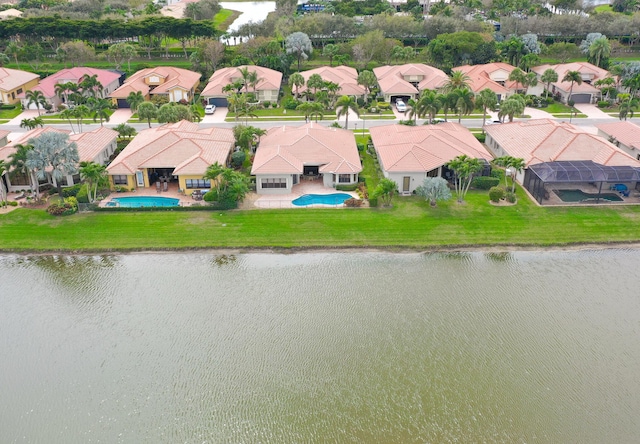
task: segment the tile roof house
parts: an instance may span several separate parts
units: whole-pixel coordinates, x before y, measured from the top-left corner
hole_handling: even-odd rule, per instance
[[[441,177],[446,176],[446,169],[444,165],[458,156],[465,155],[474,158],[489,160],[494,158],[469,130],[459,124],[451,122],[446,122],[436,125],[416,126],[394,125],[371,127],[370,133],[384,176],[396,182],[400,193],[407,195],[412,193],[417,187],[422,185],[425,177]]]
[[[0,148],[0,160],[3,159],[7,160],[9,155],[16,151],[16,146],[28,144],[28,140],[36,138],[45,133],[54,132],[68,134],[70,142],[75,142],[77,145],[80,162],[94,162],[102,164],[106,164],[117,148],[117,141],[118,133],[110,128],[104,127],[100,127],[95,130],[82,133],[72,134],[70,131],[52,127],[43,127],[41,128],[36,128],[20,135],[2,148]],[[28,178],[25,177],[15,176],[9,184],[9,189],[13,191],[30,188]],[[62,186],[70,186],[80,181],[79,174],[66,176],[62,182]]]
[[[29,89],[42,92],[47,102],[56,109],[64,100],[55,93],[55,86],[58,84],[71,83],[78,84],[84,76],[91,76],[96,75],[103,88],[103,97],[106,97],[117,88],[120,84],[121,73],[114,71],[93,68],[81,67],[76,67],[61,70],[41,80],[37,86]],[[20,96],[24,107],[27,108],[27,102],[24,92]],[[36,104],[31,104],[29,109],[36,109]]]
[[[0,102],[7,104],[14,104],[20,101],[20,96],[26,91],[36,88],[40,79],[39,75],[25,71],[6,68],[0,68]]]
[[[599,135],[608,140],[614,139],[612,143],[633,157],[640,160],[640,126],[625,120],[626,121],[620,121],[596,125]]]
[[[567,123],[549,119],[539,119],[486,126],[486,144],[496,157],[507,155],[524,159],[527,166],[544,162],[582,160],[590,160],[601,165],[612,166],[640,166],[640,162],[605,139],[601,137],[587,132],[583,129]],[[521,174],[518,179],[522,179]]]
[[[299,127],[282,126],[269,129],[266,135],[262,137],[255,156],[251,174],[256,176],[257,194],[284,194],[291,193],[293,187],[303,179],[321,177],[325,187],[333,187],[338,184],[353,184],[358,182],[358,175],[362,170],[359,154],[352,132],[342,129],[330,128],[313,123],[309,123]]]
[[[443,86],[448,81],[448,77],[442,70],[423,64],[418,64],[414,63],[401,65],[376,67],[373,71],[378,81],[381,93],[384,97],[384,101],[390,102],[397,98],[416,98],[420,92],[426,89],[435,90]]]
[[[131,142],[112,162],[107,169],[112,185],[130,188],[154,186],[154,178],[158,176],[170,176],[179,181],[179,188],[183,190],[210,188],[210,182],[202,179],[208,167],[217,162],[222,165],[227,165],[235,141],[232,128],[212,128],[200,129],[197,123],[182,121],[177,123],[159,126],[141,131]]]
[[[569,71],[577,71],[581,74],[582,80],[582,84],[574,83],[572,93],[572,100],[576,103],[594,103],[600,96],[600,91],[592,84],[597,80],[602,79],[609,76],[609,72],[590,63],[586,62],[573,62],[571,63],[552,65],[547,64],[534,67],[531,70],[538,75],[539,79],[547,69],[552,69],[557,72],[559,81],[550,84],[552,94],[560,96],[562,102],[567,103],[570,90],[571,90],[571,82],[563,82],[562,80]]]
[[[358,97],[363,97],[365,93],[365,88],[357,83],[358,75],[356,69],[346,66],[328,67],[324,66],[312,70],[304,71],[300,73],[303,77],[306,83],[312,75],[319,74],[324,81],[329,81],[338,84],[340,87],[339,95],[344,95]],[[307,89],[306,85],[299,88],[299,93],[303,93]]]
[[[454,71],[461,71],[468,75],[471,79],[470,86],[472,91],[476,94],[487,88],[496,93],[499,101],[505,99],[510,95],[516,93],[516,85],[522,92],[523,88],[522,84],[517,85],[516,82],[507,79],[515,67],[509,64],[501,62],[495,62],[481,65],[466,65],[453,68]],[[527,88],[526,94],[530,94],[539,95],[543,90],[543,86],[539,84],[534,87]]]
[[[254,91],[253,87],[249,87],[250,92],[255,92],[257,101],[264,101],[277,102],[283,77],[282,73],[268,68],[250,65],[224,68],[216,70],[211,76],[207,85],[202,92],[200,97],[206,100],[208,104],[225,107],[227,106],[227,101],[228,93],[223,91],[226,86],[242,78],[240,71],[241,68],[246,68],[251,72],[256,72],[259,79]]]
[[[140,91],[146,100],[150,100],[151,96],[160,95],[164,95],[168,97],[169,102],[178,102],[181,100],[191,101],[194,96],[195,89],[199,85],[201,74],[184,69],[164,66],[149,68],[138,71],[127,79],[124,84],[108,95],[119,108],[130,108],[126,100],[130,93]]]

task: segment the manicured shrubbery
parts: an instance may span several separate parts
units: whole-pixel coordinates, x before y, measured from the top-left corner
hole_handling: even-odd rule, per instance
[[[358,184],[352,184],[348,185],[336,185],[336,190],[341,191],[356,191],[354,190],[358,189]]]
[[[598,101],[597,106],[602,109],[602,108],[606,108],[611,106],[611,102],[602,100],[604,101]]]
[[[243,164],[246,158],[246,153],[243,151],[237,151],[232,154],[231,159],[231,163],[234,168],[240,168]]]
[[[500,179],[495,177],[487,176],[480,176],[473,178],[471,186],[476,189],[481,189],[488,190],[494,187],[499,185]]]
[[[63,188],[62,190],[62,194],[64,198],[77,196],[77,195],[79,191],[83,186],[82,184],[77,184],[72,186]]]
[[[387,110],[391,109],[391,105],[389,103],[383,102],[378,102],[377,104],[377,108],[381,110]]]
[[[489,196],[491,201],[496,203],[498,202],[504,197],[505,193],[503,188],[498,186],[494,186],[496,187],[492,187],[489,191]]]
[[[82,186],[78,191],[76,195],[75,196],[78,202],[81,203],[89,203],[88,191],[86,186]]]
[[[359,199],[352,198],[345,200],[345,202],[344,203],[346,207],[361,207],[363,203],[363,201]]]
[[[473,134],[480,143],[485,143],[486,138],[486,134],[480,133]]]
[[[507,202],[511,203],[515,203],[516,201],[516,197],[515,193],[511,192],[512,191],[507,191],[505,194],[505,198]]]
[[[296,110],[296,108],[302,103],[292,97],[289,97],[283,101],[283,107],[288,110]]]
[[[57,216],[64,216],[73,214],[78,211],[78,200],[74,197],[67,197],[61,204],[60,202],[51,204],[47,209],[47,211],[50,215]]]

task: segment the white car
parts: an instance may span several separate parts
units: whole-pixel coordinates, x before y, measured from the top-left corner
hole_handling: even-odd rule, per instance
[[[398,112],[406,112],[407,108],[406,109],[406,104],[401,100],[397,100],[396,103],[396,108]]]
[[[205,110],[204,109],[205,114],[214,114],[216,107],[217,106],[213,105],[209,104],[211,105],[206,105]]]

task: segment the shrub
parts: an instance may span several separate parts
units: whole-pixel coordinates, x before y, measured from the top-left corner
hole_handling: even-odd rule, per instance
[[[262,103],[265,109],[267,109],[271,106],[271,102],[269,101],[263,101]]]
[[[340,124],[340,123],[336,121],[334,122],[329,126],[333,128],[338,128],[342,129],[343,128]]]
[[[361,201],[363,200],[352,198],[345,200],[344,203],[346,207],[358,207],[362,206],[363,202]]]
[[[365,150],[366,146],[365,144],[361,143],[357,143],[357,148],[359,152],[361,152]]]
[[[510,203],[515,203],[516,201],[516,197],[515,193],[509,191],[505,193],[505,199]]]
[[[410,120],[401,120],[398,122],[400,125],[411,126],[415,126],[416,124],[417,123],[413,120],[409,119]]]
[[[75,196],[78,202],[81,203],[89,203],[88,193],[87,188],[86,186],[82,186]]]
[[[358,184],[351,184],[349,185],[336,185],[336,190],[341,191],[354,191],[358,188]]]
[[[498,202],[503,198],[505,193],[503,188],[502,187],[494,186],[496,187],[492,187],[489,191],[489,196],[491,201],[494,202]]]
[[[356,102],[359,107],[363,107],[365,105],[365,101],[362,97],[358,97],[356,100]]]
[[[491,188],[499,185],[501,179],[497,178],[488,176],[478,176],[472,179],[471,185],[473,188],[487,190],[491,189]]]
[[[238,168],[242,166],[246,158],[246,153],[243,151],[237,151],[232,154],[231,159],[231,163],[233,167]]]
[[[283,101],[283,107],[288,110],[295,110],[301,102],[297,100],[292,97],[289,97]]]
[[[16,207],[18,206],[18,202],[16,201],[9,201],[8,204],[9,206]]]
[[[64,216],[73,214],[78,211],[78,200],[74,197],[65,198],[63,203],[53,203],[47,208],[47,212],[51,215],[56,216]]]
[[[500,179],[502,178],[502,171],[499,169],[492,169],[490,175],[492,177]]]
[[[486,138],[486,134],[480,133],[473,134],[480,143],[485,143]]]
[[[378,205],[378,201],[377,197],[370,197],[369,200],[369,206],[372,207],[377,207]]]
[[[82,184],[75,184],[75,185],[68,187],[63,188],[62,191],[62,195],[64,198],[77,196],[77,195],[81,188],[87,188]]]
[[[214,189],[212,189],[212,190],[204,194],[203,199],[204,201],[209,203],[214,202],[217,200],[217,191]]]
[[[364,182],[360,182],[359,184],[358,182],[358,191],[360,195],[363,199],[368,199],[369,197],[368,189],[367,188],[365,183]]]
[[[384,102],[377,102],[377,107],[382,110],[386,110],[391,109],[391,104]]]
[[[609,101],[608,101],[598,101],[597,105],[599,109],[600,108],[606,108],[612,105],[611,104]]]

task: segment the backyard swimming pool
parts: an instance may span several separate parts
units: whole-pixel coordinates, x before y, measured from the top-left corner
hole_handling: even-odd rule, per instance
[[[338,205],[343,204],[345,200],[352,198],[352,196],[348,194],[344,193],[334,193],[330,194],[323,195],[313,194],[307,194],[300,197],[292,201],[292,204],[298,206],[307,206],[316,204],[333,205]]]
[[[174,207],[179,206],[179,199],[175,198],[144,196],[137,196],[133,197],[119,197],[111,199],[112,200],[105,205],[108,207],[120,207],[131,208],[154,207]]]
[[[612,193],[603,193],[599,195],[596,193],[586,193],[580,190],[576,189],[577,190],[553,190],[563,202],[580,202],[588,200],[594,200],[598,198],[609,201],[618,202],[624,201],[621,197],[616,194]]]

